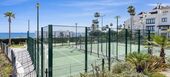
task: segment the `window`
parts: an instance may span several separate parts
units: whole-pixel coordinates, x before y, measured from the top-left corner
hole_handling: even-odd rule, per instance
[[[163,22],[167,22],[167,18],[165,17],[166,18],[162,18],[161,21]]]
[[[155,24],[155,18],[148,18],[150,19],[146,19],[146,24]]]
[[[154,31],[154,25],[150,26],[146,26],[146,30]]]
[[[167,33],[161,33],[161,36],[167,36]]]

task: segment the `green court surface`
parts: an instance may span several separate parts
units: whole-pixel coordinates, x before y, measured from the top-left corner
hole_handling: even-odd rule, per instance
[[[72,76],[79,75],[79,74],[84,72],[85,65],[85,61],[84,46],[85,48],[84,44],[80,45],[77,45],[77,49],[75,45],[76,44],[68,46],[61,46],[57,45],[53,47],[53,74],[54,76],[63,77],[68,77]],[[106,43],[102,43],[103,45],[103,52],[101,52],[101,43],[98,44],[100,45],[96,44],[92,44],[92,49],[93,54],[92,55],[90,54],[91,46],[89,43],[88,46],[88,71],[91,71],[92,69],[91,63],[92,64],[96,64],[101,65],[102,60],[101,62],[102,57],[105,57],[106,59],[106,50],[108,54],[108,50],[105,49],[109,46],[106,47]],[[122,60],[124,59],[125,55],[125,44],[123,43],[119,43],[118,46],[118,58]],[[116,54],[116,43],[111,43],[111,57],[114,58],[115,58]],[[159,47],[154,47],[153,50],[153,54],[159,55]],[[146,53],[147,53],[147,48],[145,46],[141,45],[140,47],[140,51]],[[132,45],[132,52],[137,52],[138,50],[138,45]],[[128,43],[128,53],[130,53],[130,46]],[[98,49],[99,51],[100,56],[98,58],[97,51]],[[170,51],[169,49],[164,50],[166,51],[165,53]],[[170,55],[170,53],[167,53],[167,55]],[[115,61],[112,61],[112,65],[114,62]],[[98,48],[99,45],[99,50]],[[81,51],[80,49],[81,47]]]
[[[54,47],[53,52],[53,68],[54,66],[53,70],[54,74],[53,74],[54,76],[65,77],[78,74],[81,72],[84,72],[85,63],[84,59],[85,57],[84,52],[85,51],[81,50],[71,47],[65,46],[61,46],[59,47]],[[94,55],[88,55],[88,63],[89,65],[93,63],[97,58],[98,60],[98,57]],[[89,68],[90,70],[90,65]]]

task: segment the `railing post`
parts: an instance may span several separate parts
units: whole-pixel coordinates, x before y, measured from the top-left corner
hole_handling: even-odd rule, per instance
[[[53,30],[52,25],[49,25],[48,28],[48,33],[49,31],[48,38],[48,61],[49,61],[48,65],[49,75],[48,73],[49,76],[47,77],[53,77]]]

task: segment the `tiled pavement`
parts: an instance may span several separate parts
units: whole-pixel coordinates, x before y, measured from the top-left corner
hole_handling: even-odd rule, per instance
[[[17,48],[12,50],[14,50],[14,53],[16,57],[17,62],[19,63],[21,67],[19,67],[16,69],[23,68],[24,72],[23,74],[18,74],[18,76],[16,77],[36,77],[36,73],[34,69],[34,65],[33,67],[32,62],[29,54],[26,48]]]

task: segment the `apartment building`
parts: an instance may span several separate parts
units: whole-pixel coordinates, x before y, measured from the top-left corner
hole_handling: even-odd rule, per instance
[[[130,18],[124,22],[125,29],[126,28],[132,29],[131,28],[131,19],[132,21],[132,28],[133,30],[138,29],[142,30],[143,31],[149,30],[152,32],[150,33],[162,35],[170,37],[170,32],[169,34],[168,30],[170,27],[170,6],[164,6],[160,4],[158,4],[158,5],[149,11],[147,12],[142,12],[132,17],[132,19]]]

